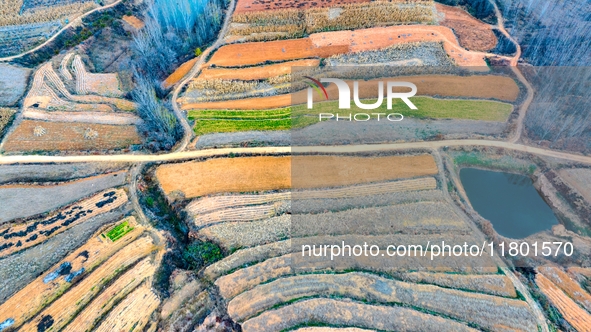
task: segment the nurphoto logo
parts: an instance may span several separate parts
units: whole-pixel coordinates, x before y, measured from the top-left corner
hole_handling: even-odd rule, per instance
[[[329,99],[328,92],[322,83],[334,83],[338,91],[338,109],[351,109],[351,92],[347,83],[343,80],[335,78],[322,78],[318,80],[308,76],[304,76],[310,81],[305,82],[309,85],[307,96],[307,109],[313,109],[313,91],[316,90],[318,94],[326,100]],[[415,84],[409,82],[395,81],[386,81],[386,101],[388,110],[392,109],[393,99],[400,99],[412,110],[418,109],[410,100],[417,92],[417,88]],[[319,121],[335,118],[337,121],[341,120],[358,121],[367,121],[374,117],[379,121],[384,118],[390,121],[402,121],[403,115],[399,113],[357,113],[346,116],[341,116],[337,113],[319,113]],[[384,81],[378,82],[378,96],[376,102],[369,104],[365,104],[361,102],[359,95],[359,81],[353,81],[353,101],[358,108],[366,110],[373,110],[378,108],[383,104],[384,98]],[[410,88],[411,92],[394,92],[394,87],[403,87]]]

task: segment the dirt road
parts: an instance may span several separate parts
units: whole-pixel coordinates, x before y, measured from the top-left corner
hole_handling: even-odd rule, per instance
[[[105,155],[59,156],[26,155],[10,156],[0,156],[0,165],[19,163],[25,164],[42,163],[69,163],[92,162],[114,162],[131,163],[176,161],[206,157],[245,154],[280,154],[320,152],[327,153],[348,153],[382,151],[392,151],[412,149],[436,149],[448,146],[473,146],[496,147],[577,162],[585,164],[591,164],[591,156],[563,152],[502,141],[476,140],[449,140],[445,141],[414,142],[406,143],[378,144],[358,145],[281,147],[231,148],[176,152],[158,155],[140,154]]]
[[[199,74],[204,64],[209,57],[209,55],[220,47],[225,43],[224,39],[227,32],[236,3],[236,0],[232,0],[228,6],[222,28],[219,33],[216,41],[202,53],[198,61],[194,65],[188,74],[176,85],[171,98],[173,110],[176,116],[179,120],[184,131],[182,140],[176,146],[175,151],[182,151],[186,149],[193,136],[193,129],[189,124],[187,118],[181,110],[177,102],[178,97],[181,91],[193,78]]]

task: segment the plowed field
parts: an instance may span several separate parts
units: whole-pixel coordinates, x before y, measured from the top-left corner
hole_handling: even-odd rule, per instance
[[[202,71],[197,80],[214,79],[225,79],[248,80],[258,80],[283,75],[290,74],[293,67],[316,67],[320,64],[318,59],[309,59],[305,60],[301,60],[291,61],[268,65],[253,67],[233,69],[227,68],[207,68]]]

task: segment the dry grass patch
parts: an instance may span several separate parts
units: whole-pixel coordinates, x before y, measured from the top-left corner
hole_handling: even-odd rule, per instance
[[[108,315],[103,322],[95,331],[99,332],[124,331],[130,331],[137,330],[142,331],[147,324],[151,315],[160,304],[160,300],[152,290],[150,283],[146,283],[138,288],[117,305]]]
[[[243,332],[268,332],[281,331],[307,323],[320,323],[339,326],[358,326],[364,328],[392,331],[436,331],[445,332],[478,331],[463,324],[447,319],[402,307],[391,307],[371,305],[341,300],[325,299],[312,299],[299,302],[271,311],[266,312],[242,324]]]
[[[99,150],[129,149],[132,145],[141,144],[141,139],[135,126],[125,125],[121,126],[117,125],[109,125],[85,123],[49,122],[33,120],[23,120],[13,133],[8,137],[4,147],[4,151],[9,152],[14,152],[59,151],[76,151]]]
[[[568,185],[572,187],[587,200],[587,202],[591,203],[591,169],[583,168],[575,168],[571,169],[563,169],[559,171],[560,177],[566,181]]]
[[[22,327],[22,331],[34,330],[45,316],[50,316],[54,323],[45,331],[56,330],[60,330],[78,314],[97,294],[123,271],[130,267],[139,260],[152,252],[156,249],[150,237],[144,237],[135,241],[119,251],[73,287],[49,306],[37,315],[38,316]],[[136,277],[145,277],[145,275],[139,275]],[[138,272],[145,272],[149,270],[144,271],[138,270]]]
[[[591,315],[580,307],[551,281],[542,274],[536,274],[535,282],[542,292],[558,310],[567,322],[578,331],[587,331],[591,330]]]
[[[474,323],[482,327],[493,330],[498,329],[501,318],[505,327],[518,331],[534,331],[537,327],[535,319],[526,302],[522,301],[462,291],[447,289],[429,285],[420,285],[393,280],[366,273],[348,273],[344,274],[321,274],[303,275],[279,279],[257,287],[234,298],[228,305],[228,313],[235,320],[241,322],[261,312],[296,299],[313,296],[343,297],[363,301],[370,298],[373,303],[399,303],[421,308],[466,322]]]
[[[123,188],[116,190],[109,190],[100,193],[88,199],[68,207],[53,216],[43,219],[5,228],[0,231],[2,238],[0,238],[0,257],[4,257],[16,252],[33,246],[45,241],[49,238],[67,230],[96,216],[114,209],[124,204],[129,200]]]
[[[60,262],[15,294],[0,306],[0,321],[4,321],[10,318],[15,320],[14,326],[18,327],[36,314],[42,309],[65,292],[72,284],[65,281],[63,277],[56,273],[62,265],[69,262],[72,271],[79,271],[84,268],[83,276],[91,272],[98,266],[114,254],[134,241],[144,230],[143,226],[136,225],[134,230],[118,241],[113,243],[104,240],[100,238],[100,234],[104,230],[100,230],[83,245],[70,254]]]
[[[331,156],[261,157],[227,158],[211,159],[204,162],[191,162],[159,166],[155,173],[164,192],[170,196],[174,191],[186,198],[190,198],[224,192],[246,192],[285,189],[292,187],[292,181],[295,188],[317,188],[342,186],[437,174],[438,170],[432,155],[420,155],[416,156],[356,157]]]
[[[591,312],[591,295],[581,287],[579,283],[570,278],[564,271],[557,267],[551,266],[543,266],[538,268],[538,271],[542,273],[545,277],[549,279],[572,299],[589,312]]]
[[[145,25],[145,23],[138,18],[134,16],[132,16],[124,15],[121,19],[130,25],[134,28],[138,30],[143,28]]]
[[[173,86],[177,83],[190,72],[199,59],[199,57],[195,57],[179,66],[171,75],[167,77],[163,83],[164,88],[169,88]]]
[[[497,39],[492,30],[492,26],[481,21],[475,18],[464,10],[460,8],[436,3],[435,5],[437,12],[444,14],[444,19],[439,23],[446,27],[451,28],[458,37],[460,45],[468,50],[483,51],[492,50],[497,44]]]
[[[414,272],[412,273],[407,273],[403,275],[404,280],[415,283],[427,283],[450,288],[475,291],[488,294],[514,298],[518,296],[510,279],[504,275],[472,275],[456,274],[436,273]]]

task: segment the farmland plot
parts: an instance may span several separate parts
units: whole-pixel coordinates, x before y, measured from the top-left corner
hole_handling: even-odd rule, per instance
[[[10,56],[21,53],[45,41],[62,28],[63,24],[58,20],[54,20],[52,21],[29,24],[2,26],[0,24],[0,57]]]
[[[590,314],[580,307],[551,281],[542,274],[536,274],[535,282],[542,292],[558,310],[569,324],[579,331],[586,331],[591,329],[591,314]]]
[[[360,301],[367,299],[383,304],[394,303],[400,303],[426,309],[430,311],[493,330],[499,328],[499,317],[503,319],[502,324],[507,328],[512,328],[519,331],[531,331],[537,328],[534,318],[525,301],[508,299],[493,296],[453,290],[427,285],[419,285],[392,280],[366,273],[347,273],[322,275],[324,274],[304,275],[279,279],[257,287],[236,297],[229,302],[228,313],[235,320],[244,321],[261,312],[283,303],[288,303],[292,300],[312,296],[331,296],[351,298]]]
[[[159,298],[152,292],[150,284],[144,284],[129,295],[110,312],[101,325],[97,327],[95,331],[107,332],[114,331],[129,331],[137,329],[141,330],[145,327],[152,312],[159,306],[160,302]]]
[[[109,190],[98,194],[88,199],[69,207],[50,217],[20,225],[10,226],[1,230],[0,234],[4,237],[0,239],[0,257],[6,256],[18,251],[22,250],[40,243],[46,240],[50,237],[65,231],[74,226],[84,222],[93,217],[119,207],[127,202],[127,196],[124,190],[120,189],[118,190]]]
[[[283,41],[257,42],[227,45],[222,47],[214,54],[209,63],[218,66],[242,66],[259,64],[268,61],[272,62],[317,57],[326,57],[339,54],[352,53],[371,50],[376,50],[399,44],[418,42],[442,42],[446,53],[460,66],[486,67],[483,53],[468,51],[458,45],[454,34],[449,28],[441,26],[426,26],[414,25],[412,26],[394,26],[390,27],[316,33],[312,34],[307,38],[287,40]]]
[[[300,325],[310,321],[320,323],[339,326],[358,326],[371,329],[395,331],[452,331],[456,332],[465,331],[478,331],[465,325],[454,321],[402,307],[390,307],[371,305],[347,301],[327,299],[313,299],[297,302],[275,310],[266,312],[242,324],[243,332],[269,332],[286,330]]]
[[[267,65],[242,68],[215,68],[209,67],[202,70],[200,74],[195,80],[209,80],[213,79],[236,80],[243,80],[247,81],[252,80],[258,80],[290,74],[293,67],[308,67],[313,68],[317,67],[321,62],[317,59],[308,59],[304,60],[300,60],[290,61]]]
[[[507,297],[516,297],[517,295],[514,287],[510,279],[506,276],[497,274],[495,275],[471,275],[453,274],[437,273],[413,272],[404,274],[403,279],[410,282],[417,283],[426,283],[455,289],[470,290],[482,293]]]
[[[437,174],[438,171],[432,156],[428,155],[413,156],[361,157],[315,156],[282,157],[253,157],[222,159],[213,159],[202,162],[192,162],[159,166],[156,171],[156,175],[164,192],[168,195],[175,191],[181,192],[185,198],[197,197],[215,193],[257,191],[291,188],[292,175],[297,188],[316,188],[342,186],[420,176]],[[308,172],[320,172],[312,179]],[[345,180],[338,174],[350,174]],[[292,173],[292,164],[296,167]]]
[[[98,232],[85,243],[70,254],[58,263],[46,271],[11,297],[0,306],[0,320],[14,319],[17,326],[22,324],[36,314],[72,286],[71,282],[65,280],[72,272],[81,271],[80,278],[85,276],[114,254],[134,241],[145,229],[137,224],[133,232],[128,233],[126,236],[116,243],[110,243],[105,241],[99,236],[102,230]]]
[[[132,266],[142,258],[154,251],[155,247],[150,237],[143,237],[133,242],[119,251],[79,282],[67,292],[42,311],[32,320],[23,326],[22,331],[34,331],[42,322],[48,316],[52,318],[53,324],[45,331],[54,330],[60,330],[98,294],[100,290],[118,277],[121,272]],[[144,271],[140,268],[137,272],[148,272],[149,268]],[[139,278],[146,277],[142,274],[137,274]]]
[[[31,72],[29,69],[22,68],[2,63],[0,66],[0,107],[5,106],[14,106],[19,99],[24,95],[27,84],[27,82]]]
[[[435,5],[437,12],[444,14],[444,19],[439,23],[442,25],[453,29],[459,40],[461,46],[469,50],[482,51],[486,51],[494,49],[497,44],[497,39],[490,25],[478,20],[462,9],[457,7],[453,7],[437,3]]]
[[[78,94],[85,95],[90,93],[110,97],[120,97],[124,94],[120,89],[120,83],[117,74],[96,74],[87,72],[86,68],[79,55],[75,55],[72,64],[73,71],[76,79],[76,90]]]
[[[591,295],[580,286],[577,282],[573,280],[563,271],[560,268],[552,266],[543,266],[538,268],[539,271],[572,299],[589,312],[591,313]]]
[[[81,179],[91,177],[97,174],[115,173],[125,168],[126,165],[115,163],[104,163],[98,164],[94,163],[79,163],[75,164],[36,165],[3,165],[0,168],[0,184],[11,183],[26,182],[73,181],[77,179]],[[117,186],[116,183],[110,186]]]
[[[150,258],[145,258],[137,264],[130,270],[125,273],[112,284],[105,289],[87,306],[67,325],[63,331],[73,332],[90,331],[93,329],[103,316],[107,314],[114,306],[122,300],[143,282],[147,276],[153,275],[156,270],[156,266],[150,262]]]
[[[92,1],[50,0],[4,0],[0,9],[0,26],[7,26],[23,24],[29,24],[45,22],[68,18],[71,22],[77,16],[98,6]],[[43,5],[48,3],[53,4],[49,6]]]
[[[141,139],[135,126],[131,125],[109,125],[85,123],[50,122],[31,120],[24,120],[7,139],[4,148],[6,152],[64,151],[80,151],[97,150],[104,151],[122,149],[128,149],[133,145],[141,143]]]
[[[584,168],[574,168],[572,169],[563,169],[559,171],[559,176],[563,179],[589,202],[591,203],[591,170]]]
[[[5,108],[0,108],[0,137],[4,136],[5,129],[12,121],[17,110]]]
[[[0,186],[0,199],[3,203],[0,207],[0,224],[3,224],[10,220],[20,218],[25,218],[55,209],[106,189],[123,185],[125,183],[126,172],[116,172],[108,174],[100,175],[70,182],[60,183],[46,183],[42,185],[31,185],[17,184]]]

